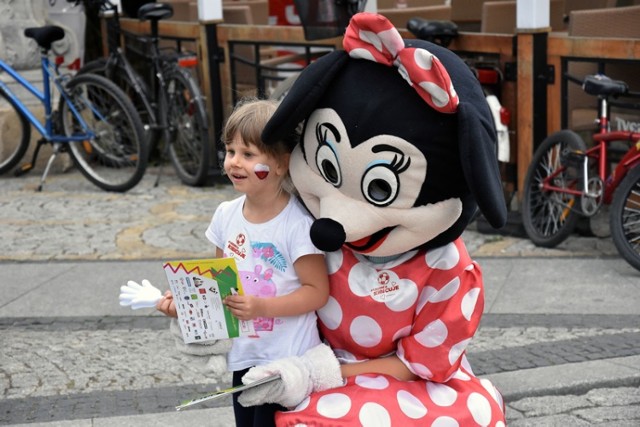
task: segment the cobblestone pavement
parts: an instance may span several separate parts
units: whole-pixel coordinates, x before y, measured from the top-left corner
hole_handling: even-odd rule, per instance
[[[30,424],[171,412],[178,401],[225,386],[230,380],[228,376],[210,378],[202,377],[203,362],[194,358],[185,364],[185,355],[166,349],[173,348],[167,333],[167,320],[157,314],[137,315],[106,317],[77,316],[33,317],[0,316],[0,397],[0,425]],[[157,188],[153,187],[154,174],[151,170],[140,185],[124,195],[102,192],[77,173],[53,174],[42,192],[36,192],[37,174],[21,178],[0,177],[0,268],[18,263],[107,262],[157,260],[178,257],[200,257],[211,251],[202,233],[218,203],[236,196],[230,186],[221,183],[201,188],[183,187],[174,176],[164,176]],[[629,360],[640,361],[640,313],[567,314],[525,314],[491,313],[484,316],[481,328],[469,347],[469,360],[479,376],[574,365],[604,362],[627,364]],[[552,395],[540,390],[505,396],[509,426],[640,426],[640,376],[629,379],[556,390]],[[464,235],[468,248],[475,258],[502,258],[506,264],[514,257],[547,258],[577,257],[610,258],[618,257],[610,239],[574,236],[554,250],[536,248],[527,239],[482,233],[469,229]],[[228,398],[202,407],[229,410]],[[0,289],[6,289],[0,277]]]

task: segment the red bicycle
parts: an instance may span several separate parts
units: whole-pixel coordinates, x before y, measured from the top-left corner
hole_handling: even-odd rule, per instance
[[[625,82],[611,79],[603,74],[585,76],[583,81],[567,75],[570,80],[583,84],[582,89],[587,93],[598,97],[598,131],[592,135],[593,144],[589,149],[581,136],[570,130],[561,130],[547,137],[536,150],[525,177],[522,209],[523,225],[528,236],[535,245],[543,247],[554,247],[566,239],[573,231],[580,217],[589,217],[595,215],[603,205],[610,205],[609,221],[611,236],[620,255],[633,267],[640,271],[640,132],[630,131],[612,131],[609,122],[610,106],[614,103],[613,98],[624,98],[640,97],[640,93],[630,92]],[[639,109],[640,103],[623,103],[615,100],[615,105]]]

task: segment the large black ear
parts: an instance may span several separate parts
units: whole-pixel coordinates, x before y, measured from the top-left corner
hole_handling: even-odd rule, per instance
[[[458,140],[461,162],[466,181],[481,211],[490,224],[497,229],[505,225],[507,217],[507,212],[496,155],[495,146],[496,139],[493,124],[487,116],[479,114],[477,107],[472,104],[461,101],[458,107]]]
[[[317,103],[324,94],[336,75],[349,60],[349,55],[345,51],[339,50],[327,54],[305,68],[295,82],[262,132],[262,139],[265,143],[270,144],[286,139],[303,120],[314,110]]]

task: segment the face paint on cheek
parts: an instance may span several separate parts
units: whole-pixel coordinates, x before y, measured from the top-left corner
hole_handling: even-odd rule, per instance
[[[270,171],[270,169],[268,165],[261,164],[257,164],[254,168],[254,171],[256,175],[260,180],[264,180],[268,175]]]

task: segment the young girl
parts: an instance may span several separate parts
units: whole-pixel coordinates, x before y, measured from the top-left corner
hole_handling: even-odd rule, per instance
[[[234,338],[228,357],[228,367],[233,373],[233,385],[240,385],[242,376],[252,367],[290,356],[299,356],[321,343],[316,323],[315,311],[326,304],[329,292],[328,277],[323,254],[310,242],[309,231],[312,221],[305,209],[287,189],[290,144],[283,142],[275,146],[267,146],[260,139],[262,129],[277,107],[277,103],[266,100],[245,100],[238,105],[228,119],[222,137],[226,150],[223,169],[236,190],[244,194],[237,199],[221,203],[215,212],[205,235],[216,246],[216,257],[234,257],[237,264],[245,294],[226,297],[225,303],[236,317],[242,320],[253,320],[257,336]],[[244,408],[237,402],[238,394],[233,394],[233,405],[237,426],[261,426],[274,425],[275,410],[287,410],[279,405],[269,404]],[[156,307],[165,314],[175,317],[175,306],[169,293]]]

